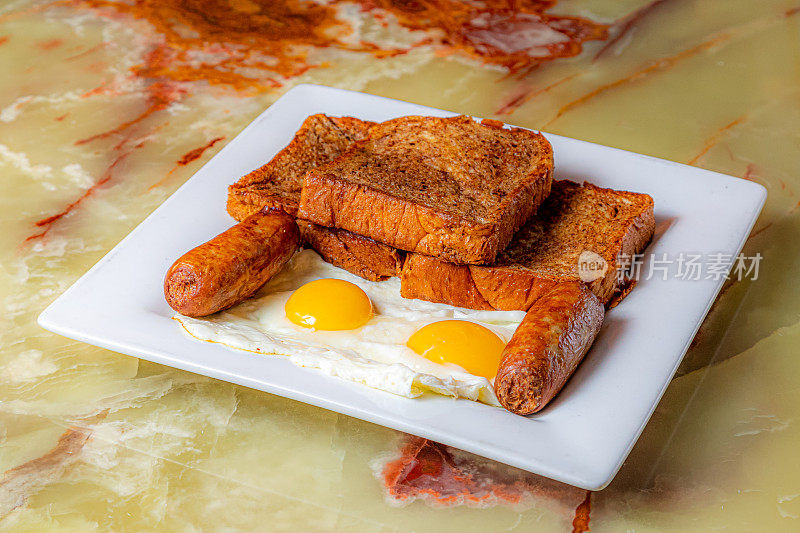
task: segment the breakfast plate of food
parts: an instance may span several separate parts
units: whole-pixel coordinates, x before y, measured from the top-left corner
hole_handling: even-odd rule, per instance
[[[305,84],[289,91],[227,145],[171,197],[41,314],[38,323],[56,333],[129,355],[269,392],[431,439],[576,486],[597,491],[612,480],[653,411],[720,288],[731,262],[716,275],[689,279],[671,274],[668,264],[687,253],[733,258],[739,253],[767,196],[762,186],[744,180],[599,145],[381,97]]]

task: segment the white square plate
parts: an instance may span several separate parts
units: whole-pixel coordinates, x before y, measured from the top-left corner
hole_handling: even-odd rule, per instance
[[[424,437],[586,489],[599,490],[611,481],[649,418],[721,286],[724,279],[681,280],[674,277],[644,279],[621,305],[609,312],[596,343],[565,388],[541,414],[525,417],[474,402],[430,395],[410,400],[334,378],[313,370],[296,367],[286,357],[254,355],[192,340],[181,331],[163,297],[162,279],[169,266],[181,254],[233,225],[225,210],[227,186],[242,175],[263,164],[288,143],[307,115],[318,113],[380,121],[406,115],[449,116],[453,113],[381,97],[305,84],[292,89],[256,119],[120,243],[40,315],[39,325],[62,335],[122,353],[276,394]],[[766,189],[754,183],[687,166],[564,137],[547,135],[554,148],[557,179],[587,180],[598,185],[649,193],[655,200],[657,233],[647,252],[674,259],[680,252],[738,254],[766,198]]]

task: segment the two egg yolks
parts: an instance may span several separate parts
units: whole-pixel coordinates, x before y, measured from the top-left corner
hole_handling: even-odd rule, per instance
[[[495,333],[483,326],[465,320],[443,320],[422,327],[409,338],[407,346],[416,353],[438,364],[448,363],[458,365],[471,374],[485,377],[490,380],[495,376],[505,344]],[[355,284],[340,279],[320,279],[303,285],[292,294],[285,304],[285,312],[288,319],[299,326],[321,330],[346,330],[360,328],[373,317],[372,303],[364,291]]]

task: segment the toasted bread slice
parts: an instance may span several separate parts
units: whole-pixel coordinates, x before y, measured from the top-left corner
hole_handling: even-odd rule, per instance
[[[399,275],[404,259],[404,254],[396,249],[359,235],[344,230],[319,226],[303,220],[297,220],[303,242],[321,255],[324,260],[370,281],[380,281]]]
[[[229,187],[227,210],[232,217],[240,221],[259,210],[266,205],[283,209],[292,216],[296,215],[304,177],[308,171],[333,160],[345,152],[356,141],[366,138],[367,131],[374,123],[350,117],[330,117],[323,114],[315,114],[307,118],[290,143],[266,164],[244,176]]]
[[[246,175],[229,187],[227,210],[232,217],[240,221],[268,206],[282,209],[292,216],[296,215],[304,176],[307,171],[332,160],[342,154],[357,140],[365,138],[366,133],[373,123],[349,117],[331,117],[320,114],[308,117],[289,144],[268,163]],[[328,228],[298,221],[301,235],[304,244],[314,249],[327,261],[371,281],[379,281],[398,275],[403,259],[402,253],[388,246],[376,242],[371,239],[342,230]]]
[[[618,270],[620,258],[642,252],[652,237],[655,225],[652,198],[645,194],[601,188],[588,183],[581,185],[566,180],[553,182],[552,192],[537,214],[526,223],[492,265],[459,265],[421,254],[409,254],[401,271],[401,292],[402,296],[475,309],[528,310],[540,296],[557,282],[583,280],[601,302],[608,306],[627,294],[631,280],[620,279]],[[595,262],[593,269],[582,277],[579,271],[579,259]]]
[[[553,165],[552,148],[543,135],[524,129],[504,129],[498,121],[477,122],[466,116],[447,118],[410,116],[374,125],[365,140],[357,142],[342,156],[307,173],[301,196],[298,217],[324,226],[344,229],[403,250],[418,252],[459,263],[485,264],[493,262],[514,234],[535,211],[550,192]]]

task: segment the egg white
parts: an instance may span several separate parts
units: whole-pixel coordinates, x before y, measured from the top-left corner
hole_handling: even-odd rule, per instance
[[[206,318],[194,319],[179,315],[174,317],[193,338],[219,343],[231,348],[262,354],[283,354],[299,366],[318,369],[330,375],[410,398],[418,397],[427,391],[498,405],[491,382],[484,377],[472,375],[457,365],[435,363],[417,354],[405,345],[409,337],[425,325],[445,319],[467,320],[487,327],[507,342],[526,314],[521,311],[478,311],[400,297],[400,279],[394,278],[381,282],[370,282],[327,263],[313,250],[303,250],[295,255],[280,272],[262,288],[256,296],[228,310]],[[286,319],[284,305],[294,290],[309,282],[324,278],[344,279],[360,287],[372,301],[375,315],[363,326],[352,330],[332,331],[314,330],[298,326]]]

